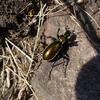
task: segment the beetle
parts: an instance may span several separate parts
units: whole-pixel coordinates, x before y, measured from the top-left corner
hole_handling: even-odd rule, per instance
[[[68,30],[67,30],[64,35],[58,35],[57,33],[57,39],[45,48],[43,52],[43,59],[49,61],[49,62],[54,60],[59,54],[59,53],[63,52],[62,48],[63,50],[65,45],[67,46],[67,48],[71,46],[73,44],[70,44],[74,41],[72,41],[72,37],[76,35],[75,34],[71,32]],[[75,39],[74,38],[74,40],[75,40]]]

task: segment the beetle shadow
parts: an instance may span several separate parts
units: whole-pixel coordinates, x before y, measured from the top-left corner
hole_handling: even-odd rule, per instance
[[[75,87],[76,94],[77,100],[100,100],[100,56],[95,56],[97,57],[92,58],[89,62],[83,65],[81,70],[78,75]]]
[[[52,63],[51,67],[52,67],[49,73],[49,79],[51,79],[51,75],[52,71],[54,68],[55,67],[61,65],[59,64],[63,64],[64,68],[64,77],[66,77],[66,73],[68,62],[69,64],[70,58],[68,52],[69,48],[73,47],[74,46],[78,46],[77,41],[75,41],[76,39],[76,34],[72,33],[74,34],[69,38],[70,39],[63,44],[61,49],[55,58],[49,61],[50,62]],[[59,62],[59,63],[56,62],[60,61]],[[62,60],[62,58],[63,58],[63,59]]]

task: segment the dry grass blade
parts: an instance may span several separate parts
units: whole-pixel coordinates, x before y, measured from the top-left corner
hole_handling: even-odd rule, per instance
[[[4,81],[5,73],[5,60],[3,58],[3,68],[1,73],[1,77],[2,87],[2,94],[4,94],[5,88],[6,84],[5,86],[5,79]],[[5,55],[4,48],[3,50],[2,48],[2,52],[5,57]],[[7,61],[9,60],[8,58]]]
[[[18,100],[21,100],[23,93],[25,89],[25,86],[22,86],[18,94]]]
[[[35,92],[32,88],[32,87],[25,78],[24,76],[23,78],[16,73],[10,68],[8,66],[8,69],[20,79],[24,82],[25,82],[32,92],[36,99],[37,100],[39,100],[36,94],[35,93]]]
[[[5,42],[10,53],[17,67],[19,68],[19,66],[11,50],[7,42],[8,41]]]
[[[22,13],[28,6],[32,5],[32,3],[30,3],[26,5],[19,13]]]
[[[5,71],[6,70],[7,75],[6,80],[8,89],[10,86],[10,72],[6,67]]]
[[[79,24],[77,19],[71,12],[71,16],[70,16],[73,21],[81,28],[80,24]]]
[[[55,3],[60,5],[63,4],[61,0],[54,0]]]
[[[63,6],[62,2],[61,4],[57,5],[56,5],[51,9],[49,9],[47,13],[46,12],[45,16],[53,13],[51,13],[51,12],[61,6]],[[59,12],[58,10],[57,12]],[[63,8],[63,10],[64,10],[64,9]],[[61,11],[61,10],[60,9],[60,11]]]
[[[35,50],[36,50],[39,38],[40,29],[43,23],[44,18],[43,13],[44,10],[46,6],[46,3],[43,7],[41,3],[41,8],[39,12],[39,19],[38,26],[37,35],[35,41],[34,48],[33,49],[32,58],[34,59]],[[28,78],[28,73],[29,75],[31,68],[32,64],[31,62],[28,70],[27,76]]]
[[[32,62],[33,62],[33,59],[30,57],[18,47],[16,45],[6,38],[4,39],[8,42],[13,46],[19,51]]]
[[[13,62],[11,56],[10,59],[11,65],[15,73],[17,73],[17,69]],[[15,85],[17,82],[16,77],[14,73],[14,79]]]
[[[9,59],[9,57],[4,55],[0,55],[0,59],[6,59],[4,58]]]

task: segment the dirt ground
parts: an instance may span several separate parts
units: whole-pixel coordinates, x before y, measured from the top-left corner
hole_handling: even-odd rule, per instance
[[[26,85],[20,81],[17,82],[16,85],[11,85],[8,89],[5,81],[2,84],[3,57],[0,61],[1,69],[0,67],[1,76],[0,81],[1,79],[0,85],[1,89],[0,90],[0,100],[100,100],[100,76],[99,78],[100,72],[100,55],[99,57],[100,49],[100,17],[100,1],[98,0],[89,0],[91,1],[85,4],[85,11],[89,12],[88,13],[87,15],[82,9],[78,14],[76,11],[76,17],[77,15],[78,22],[69,14],[67,10],[62,10],[58,12],[48,15],[47,18],[43,24],[40,32],[40,36],[44,35],[46,38],[46,44],[50,44],[52,40],[52,38],[47,38],[50,37],[57,38],[57,33],[59,29],[59,34],[62,35],[66,32],[66,26],[72,33],[73,31],[76,37],[77,45],[71,47],[67,50],[66,51],[69,56],[69,61],[67,66],[65,65],[67,61],[67,59],[62,57],[58,59],[54,62],[49,62],[45,60],[41,59],[43,52],[42,48],[43,49],[42,45],[38,45],[39,50],[38,54],[35,54],[38,60],[39,67],[36,70],[32,71],[31,79],[30,77],[28,81],[33,89],[34,89],[35,95],[32,94],[30,97],[26,97],[29,96],[26,94],[31,94],[31,92],[21,95],[20,99],[17,98],[19,93],[20,88],[24,87],[19,84],[19,83]],[[3,45],[2,38],[2,34],[3,36],[7,36],[6,25],[6,23],[12,22],[16,22],[17,21],[12,18],[8,17],[10,10],[7,11],[7,6],[12,5],[10,9],[13,9],[14,13],[20,12],[18,11],[27,4],[29,3],[24,0],[2,0],[4,1],[0,1],[0,23],[1,21],[0,28],[0,38],[1,48],[0,55],[11,55],[8,51],[4,51],[7,50],[7,46],[5,50],[4,50],[5,46],[4,48],[5,42]],[[20,34],[17,38],[17,31],[14,35],[14,33],[9,37],[10,36],[6,37],[18,46],[18,47],[22,47],[22,41],[24,46],[24,41],[28,41],[27,42],[30,46],[23,49],[24,48],[21,49],[27,53],[31,56],[31,52],[30,48],[33,49],[35,43],[34,42],[36,38],[37,37],[31,36],[33,35],[21,36],[20,38]],[[29,62],[27,61],[28,64],[25,65],[24,56],[23,56],[14,49],[12,49],[13,52],[15,56],[16,60],[21,67],[23,69],[21,70],[26,70],[29,65]],[[22,59],[21,57],[22,62],[20,64],[19,58],[21,55]],[[3,79],[6,80],[7,74],[3,75],[6,77]],[[53,66],[53,69],[51,73],[51,75],[50,72]],[[24,68],[21,66],[27,66]],[[20,75],[19,72],[16,74]],[[49,74],[51,78],[50,80],[49,76]],[[41,43],[41,39],[39,39],[40,41]],[[59,8],[62,9],[63,7]],[[66,5],[63,6],[66,7]],[[26,75],[26,72],[24,71]],[[22,26],[21,29],[23,28]]]

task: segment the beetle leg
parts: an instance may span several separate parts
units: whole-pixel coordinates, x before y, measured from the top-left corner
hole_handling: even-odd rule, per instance
[[[64,77],[66,77],[66,74],[67,66],[69,62],[69,56],[66,52],[64,56],[63,57],[64,63],[63,67],[64,65]],[[66,60],[66,61],[65,62],[65,60]]]
[[[81,42],[79,41],[73,41],[75,42],[70,42],[69,45],[69,47],[76,46],[78,46],[78,42]]]
[[[60,64],[55,64],[56,60],[55,62],[53,62],[52,66],[50,67],[52,67],[50,71],[49,72],[49,78],[51,81],[51,75],[54,68],[59,65],[63,63],[64,62],[58,63]]]
[[[51,74],[53,70],[54,66],[54,63],[57,61],[53,62],[52,66],[50,67],[52,67],[49,73],[49,78],[51,81]]]
[[[47,45],[46,40],[46,36],[43,31],[42,34],[40,37],[40,42],[42,45],[44,49]]]

